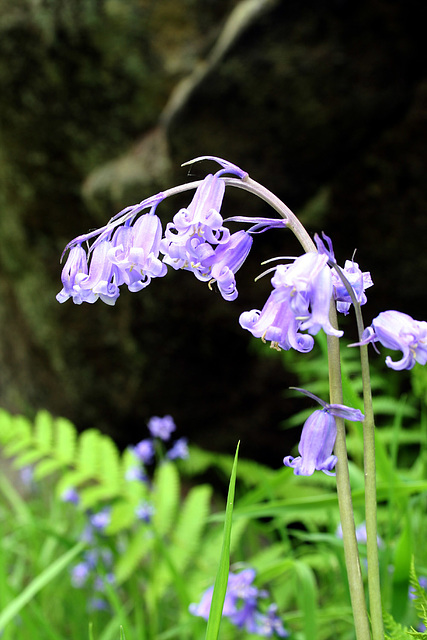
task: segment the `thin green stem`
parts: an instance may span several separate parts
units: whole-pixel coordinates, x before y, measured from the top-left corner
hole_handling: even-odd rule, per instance
[[[363,387],[364,408],[365,418],[363,423],[364,443],[365,504],[365,511],[367,539],[368,582],[370,611],[373,640],[384,640],[384,633],[382,609],[379,563],[378,557],[377,518],[376,475],[375,442],[375,428],[370,380],[370,373],[367,349],[367,345],[361,345],[360,351]]]
[[[375,438],[375,426],[370,378],[370,371],[367,345],[360,345],[360,352],[364,409],[365,418],[363,423],[364,445],[365,509],[365,515],[367,539],[368,586],[371,624],[373,640],[384,640],[380,577],[378,553],[377,518],[376,473]],[[360,305],[355,296],[354,291],[341,269],[337,265],[333,265],[342,280],[352,300],[355,311],[359,340],[362,341],[364,326]]]
[[[353,612],[356,636],[357,640],[369,640],[371,636],[365,598],[363,582],[360,567],[359,552],[356,538],[349,472],[344,420],[336,416],[337,434],[334,452],[338,459],[336,470],[337,491],[340,517],[343,535],[344,552],[349,584],[350,595]],[[327,336],[329,366],[330,398],[331,403],[342,404],[343,400],[341,376],[340,353],[339,339],[334,336]],[[336,308],[331,306],[331,320],[336,325]]]
[[[256,195],[272,207],[282,217],[287,221],[287,226],[294,234],[306,252],[312,252],[317,250],[316,246],[308,233],[295,214],[276,196],[262,185],[247,176],[244,180],[233,178],[224,178],[226,185],[236,187],[247,191]]]
[[[337,429],[337,434],[335,450],[338,460],[336,467],[337,493],[343,534],[344,552],[349,584],[350,595],[354,618],[355,631],[357,640],[371,640],[371,634],[365,599],[364,587],[361,573],[358,547],[356,538],[349,472],[344,421],[336,417]],[[287,226],[295,235],[306,252],[316,251],[316,247],[308,233],[293,212],[278,198],[264,187],[249,178],[242,180],[237,180],[233,178],[226,178],[226,183],[248,191],[256,195],[272,206],[287,222]],[[330,403],[342,404],[343,402],[339,339],[334,336],[327,336],[328,348],[330,392]],[[337,320],[335,306],[331,300],[330,321],[337,328]]]

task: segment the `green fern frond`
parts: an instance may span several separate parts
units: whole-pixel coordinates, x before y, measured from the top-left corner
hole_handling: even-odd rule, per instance
[[[132,535],[124,552],[119,558],[115,567],[115,575],[119,585],[132,575],[136,568],[144,558],[149,556],[155,543],[155,538],[149,535],[146,528],[141,527],[134,533]]]
[[[96,509],[108,503],[111,518],[104,534],[111,535],[123,532],[129,539],[126,550],[119,558],[115,572],[120,583],[129,577],[142,562],[155,563],[157,579],[156,588],[159,593],[170,585],[175,573],[194,569],[200,548],[205,545],[204,531],[210,512],[211,486],[203,485],[191,489],[182,504],[180,482],[176,464],[171,461],[165,461],[157,467],[151,484],[129,479],[129,472],[140,466],[133,451],[125,450],[121,455],[112,439],[95,429],[89,429],[80,434],[72,423],[63,418],[54,418],[46,411],[39,412],[33,423],[21,416],[13,416],[0,409],[0,444],[6,457],[13,457],[13,464],[18,468],[32,464],[36,481],[51,476],[57,498],[61,498],[66,489],[74,488],[79,492],[81,510]],[[207,546],[212,563],[216,564],[221,545],[221,527],[214,526],[209,529],[216,533],[209,538],[215,543]],[[136,509],[144,501],[151,502],[154,510],[150,526],[137,520]],[[247,524],[241,518],[232,531],[234,545]],[[229,457],[223,455],[217,467],[225,467]],[[204,464],[212,464],[213,459],[209,458]]]
[[[35,468],[34,473],[34,480],[38,481],[54,473],[63,469],[63,463],[57,459],[51,458],[45,458],[38,463]]]
[[[383,612],[383,616],[384,624],[386,631],[386,640],[408,640],[409,629],[403,626],[399,623],[395,621],[392,615],[386,612]]]
[[[76,468],[85,471],[94,477],[98,477],[100,462],[98,456],[98,450],[100,439],[102,438],[102,434],[95,429],[88,429],[81,434],[79,438],[76,459]]]
[[[56,447],[55,447],[57,458],[65,464],[71,464],[74,462],[77,443],[77,432],[73,424],[65,418],[56,418],[55,422],[56,440]]]
[[[210,501],[212,493],[212,487],[208,485],[200,485],[192,489],[187,496],[185,501],[180,511],[179,517],[173,533],[171,544],[172,554],[176,568],[180,571],[184,570],[199,547],[201,537],[209,512]]]
[[[109,487],[112,492],[119,494],[123,477],[121,475],[121,468],[119,451],[112,439],[104,435],[102,435],[100,440],[98,453],[99,457],[99,482]]]
[[[156,470],[153,483],[154,487],[153,496],[154,513],[153,520],[153,525],[155,530],[158,535],[165,535],[170,531],[174,523],[178,507],[180,484],[179,478],[176,467],[172,462],[163,462]]]
[[[409,576],[409,581],[414,593],[414,598],[413,602],[416,610],[421,620],[427,628],[427,596],[424,588],[420,584],[416,572],[415,568],[414,557],[412,557]],[[423,638],[420,632],[412,631],[411,635],[417,634],[416,638],[417,637]],[[425,632],[424,635],[427,640],[427,635]]]
[[[53,443],[53,417],[46,411],[39,411],[36,416],[34,423],[34,435],[35,441],[40,451],[45,451],[48,455],[52,449]]]
[[[31,422],[22,416],[11,416],[10,422],[1,424],[2,432],[0,438],[0,440],[4,446],[4,454],[7,458],[13,456],[22,451],[31,445],[33,438]],[[6,429],[3,431],[3,426]]]

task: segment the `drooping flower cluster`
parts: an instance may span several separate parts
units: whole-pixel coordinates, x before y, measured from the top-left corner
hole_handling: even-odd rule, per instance
[[[240,324],[255,336],[271,342],[272,347],[287,350],[291,348],[301,352],[311,351],[314,343],[313,336],[322,328],[328,335],[341,336],[343,332],[333,328],[329,320],[329,311],[333,288],[331,268],[327,265],[328,256],[313,252],[304,254],[296,259],[289,265],[278,265],[272,279],[273,290],[261,311],[255,310],[243,313],[240,317]],[[300,332],[307,331],[309,335]]]
[[[333,267],[336,263],[331,240],[324,234],[328,246],[316,235],[318,251],[304,254],[296,259],[290,264],[277,266],[272,279],[273,290],[261,311],[255,310],[243,313],[240,317],[240,323],[243,328],[247,329],[255,336],[271,342],[272,347],[279,350],[292,348],[301,352],[309,352],[315,343],[312,337],[322,329],[329,335],[340,337],[343,333],[332,326],[329,319],[331,298],[335,300],[338,311],[347,314],[352,302],[350,295],[341,278]],[[361,305],[366,302],[365,289],[373,285],[369,272],[362,272],[355,261],[346,261],[345,268],[341,271],[347,279],[357,301]]]
[[[76,305],[84,302],[93,303],[99,298],[107,304],[114,305],[120,293],[119,287],[125,283],[130,291],[138,291],[144,288],[151,282],[152,278],[165,276],[167,269],[158,257],[162,232],[161,223],[155,212],[158,205],[163,199],[163,194],[159,194],[133,207],[129,207],[118,214],[119,223],[124,217],[124,223],[119,225],[116,219],[99,231],[97,238],[90,248],[90,261],[82,244],[94,236],[93,232],[75,239],[68,247],[70,251],[61,276],[63,288],[57,296],[57,300],[62,303],[71,298]],[[139,215],[143,211],[148,208],[150,212]]]
[[[247,632],[266,637],[277,635],[281,637],[288,637],[287,633],[280,618],[277,614],[277,605],[271,603],[266,612],[262,612],[260,606],[262,600],[268,597],[268,591],[260,590],[253,584],[256,574],[254,569],[246,569],[238,573],[229,572],[227,588],[222,615],[230,620],[234,625],[240,629],[244,628]],[[193,615],[208,619],[212,601],[213,585],[205,591],[199,603],[190,605],[189,610]]]
[[[237,296],[235,274],[243,264],[251,248],[253,240],[251,235],[272,227],[285,227],[284,219],[229,218],[230,221],[249,222],[253,227],[232,233],[225,225],[220,211],[226,187],[223,175],[230,174],[242,180],[248,175],[234,165],[218,158],[206,157],[219,163],[223,167],[214,174],[210,174],[198,185],[193,198],[188,207],[181,209],[167,225],[163,236],[162,223],[156,213],[157,207],[167,196],[179,191],[172,189],[170,194],[160,193],[120,212],[103,228],[75,238],[65,249],[70,251],[61,276],[63,287],[56,299],[62,303],[71,298],[76,305],[84,302],[93,303],[98,299],[113,306],[120,294],[120,287],[125,284],[131,292],[137,292],[149,285],[152,279],[166,275],[168,265],[175,269],[191,271],[201,281],[216,282],[222,297],[227,300],[234,300]],[[82,244],[95,238],[87,253]]]
[[[313,474],[315,470],[323,471],[326,475],[335,475],[332,471],[336,464],[337,458],[333,453],[337,430],[335,416],[352,421],[363,421],[364,417],[360,411],[340,404],[328,404],[307,390],[297,389],[318,402],[323,408],[312,413],[306,421],[303,427],[298,449],[300,455],[298,457],[286,456],[283,461],[285,465],[294,468],[294,475],[303,475],[308,476]]]

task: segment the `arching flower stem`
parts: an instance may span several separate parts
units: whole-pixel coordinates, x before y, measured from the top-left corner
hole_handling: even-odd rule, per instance
[[[357,640],[370,640],[371,634],[365,599],[364,589],[360,566],[359,552],[356,537],[349,472],[344,420],[336,417],[337,429],[337,437],[334,451],[338,459],[336,470],[337,491],[341,523],[343,532],[344,551]],[[248,191],[261,198],[286,219],[288,228],[292,231],[306,252],[317,251],[316,246],[304,227],[296,216],[281,200],[262,185],[248,177],[240,181],[233,178],[225,178],[226,184]],[[330,402],[336,404],[343,404],[339,338],[332,335],[327,336],[330,391]],[[331,299],[330,320],[333,327],[337,328],[337,319],[335,305]],[[376,504],[374,514],[370,513],[370,536],[372,536],[372,518],[376,523]],[[377,634],[374,640],[380,640],[381,636]],[[371,564],[376,564],[372,558]],[[376,532],[374,538],[376,546]],[[375,453],[373,455],[375,465]]]
[[[282,217],[287,220],[287,226],[295,235],[306,252],[317,251],[316,246],[312,239],[295,214],[274,194],[262,185],[251,178],[247,177],[241,180],[233,178],[224,178],[226,185],[236,187],[247,191],[257,196],[268,204]]]

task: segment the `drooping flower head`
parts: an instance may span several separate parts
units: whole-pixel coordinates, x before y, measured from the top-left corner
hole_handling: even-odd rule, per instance
[[[237,296],[235,274],[242,265],[249,253],[253,240],[250,234],[259,232],[275,226],[285,227],[286,223],[283,219],[250,218],[242,216],[228,218],[226,222],[234,221],[252,224],[248,231],[239,231],[231,235],[220,212],[225,192],[224,173],[243,179],[248,175],[235,165],[218,158],[207,157],[196,159],[191,162],[203,159],[215,160],[223,167],[214,174],[207,175],[197,188],[192,200],[188,206],[180,210],[166,227],[165,236],[161,243],[161,251],[164,255],[164,262],[176,269],[182,269],[193,272],[199,280],[209,282],[216,281],[220,292],[225,300],[234,300]]]
[[[165,276],[168,268],[158,259],[162,230],[160,221],[155,212],[158,205],[164,198],[164,194],[160,193],[131,207],[127,207],[111,219],[109,223],[100,229],[78,237],[68,244],[65,251],[69,249],[69,255],[63,269],[61,277],[63,288],[57,296],[57,300],[62,303],[71,298],[76,305],[84,302],[93,303],[100,299],[107,304],[114,305],[120,293],[119,287],[125,283],[131,291],[138,291],[148,285],[152,278]],[[95,238],[87,253],[82,244]],[[139,215],[148,208],[150,212]]]
[[[63,287],[56,299],[62,303],[71,298],[75,304],[93,303],[100,299],[107,304],[114,305],[120,294],[120,288],[124,283],[132,293],[147,287],[153,278],[162,277],[167,273],[167,266],[190,271],[200,280],[211,283],[216,282],[222,297],[227,300],[234,300],[237,296],[235,275],[247,257],[253,242],[252,234],[259,233],[274,227],[285,228],[285,219],[252,218],[243,216],[232,217],[224,221],[221,211],[226,185],[225,177],[237,181],[247,179],[247,173],[232,163],[216,157],[204,156],[184,164],[192,164],[201,160],[211,160],[220,165],[220,169],[197,183],[190,182],[157,194],[119,212],[104,227],[75,238],[65,249],[69,254],[61,275]],[[167,226],[163,237],[162,226],[155,209],[166,197],[192,188],[196,190],[189,205],[179,210]],[[231,234],[224,223],[233,221],[252,225],[249,229]],[[83,246],[91,242],[86,251]]]
[[[296,259],[289,265],[280,265],[276,268],[272,281],[273,289],[262,311],[256,310],[245,312],[240,316],[240,323],[242,327],[249,330],[255,337],[259,337],[266,341],[271,341],[273,347],[286,350],[292,348],[302,352],[310,351],[315,343],[312,337],[322,329],[328,334],[339,337],[344,332],[334,329],[329,320],[329,309],[333,290],[331,269],[327,264],[327,256],[314,252],[304,254]],[[304,335],[300,331],[308,331],[309,335]]]
[[[395,370],[412,369],[417,361],[423,365],[427,363],[427,322],[423,321],[417,321],[407,314],[394,310],[390,310],[381,313],[373,320],[371,326],[366,328],[362,336],[362,342],[350,346],[378,342],[387,348],[394,350],[400,350],[402,353],[402,358],[397,361],[393,361],[391,357],[387,356],[385,361],[387,366]]]
[[[335,475],[332,471],[336,464],[337,458],[333,453],[337,430],[335,417],[340,417],[352,421],[363,421],[364,417],[360,411],[340,404],[328,404],[307,390],[301,389],[296,389],[315,400],[324,408],[314,411],[305,422],[298,447],[299,457],[286,456],[283,461],[285,465],[294,468],[294,475],[312,475],[315,470],[323,471],[326,475]]]

